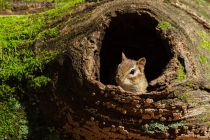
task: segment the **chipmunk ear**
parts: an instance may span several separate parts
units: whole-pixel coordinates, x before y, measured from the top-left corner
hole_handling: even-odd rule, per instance
[[[138,67],[140,68],[141,72],[143,72],[144,67],[146,63],[146,58],[142,57],[143,58],[140,58],[137,62]]]
[[[122,53],[122,62],[127,59],[127,58],[123,52]]]

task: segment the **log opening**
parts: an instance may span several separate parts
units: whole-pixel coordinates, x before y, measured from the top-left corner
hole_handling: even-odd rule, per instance
[[[166,43],[162,44],[164,43],[156,32],[156,28],[158,24],[157,20],[146,13],[129,13],[123,14],[117,13],[117,17],[112,17],[108,28],[106,28],[105,33],[100,52],[100,81],[105,84],[117,85],[114,79],[118,64],[121,62],[121,53],[124,52],[128,58],[137,60],[142,57],[145,57],[147,61],[145,68],[145,74],[147,78],[148,82],[157,78],[161,75],[164,69],[169,62],[172,56],[167,49],[169,48]]]

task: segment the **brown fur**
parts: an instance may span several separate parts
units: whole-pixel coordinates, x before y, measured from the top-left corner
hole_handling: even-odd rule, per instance
[[[144,72],[144,67],[146,63],[146,59],[145,58],[141,58],[138,60],[137,61],[126,58],[125,54],[123,52],[122,54],[122,61],[118,66],[118,67],[115,79],[118,85],[122,87],[125,90],[133,92],[138,92],[143,93],[141,92],[146,92],[146,89],[148,85]],[[135,71],[133,75],[132,73],[132,69]]]

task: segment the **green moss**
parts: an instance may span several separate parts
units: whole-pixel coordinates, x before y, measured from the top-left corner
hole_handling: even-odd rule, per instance
[[[186,79],[185,69],[184,68],[180,62],[179,63],[179,69],[177,73],[177,81],[181,81]]]
[[[199,33],[201,38],[200,45],[198,47],[199,55],[200,53],[199,60],[203,67],[205,67],[205,71],[207,75],[210,75],[210,56],[208,54],[210,51],[210,35],[209,33],[204,31],[200,31]]]
[[[172,26],[169,22],[164,21],[160,22],[157,26],[158,28],[163,29],[168,29],[172,28]]]
[[[196,3],[199,7],[201,4],[200,0],[195,0]]]
[[[145,130],[148,134],[149,133],[153,134],[154,133],[156,129],[161,130],[165,130],[169,129],[167,125],[166,127],[163,123],[157,122],[152,123],[148,124],[146,128],[144,127],[142,127],[144,131]]]
[[[25,113],[24,112],[22,108],[23,108],[19,101],[17,100],[13,97],[9,97],[8,100],[9,101],[1,101],[0,104],[0,139],[9,139],[13,138],[18,139],[24,139],[27,137],[28,133],[28,122],[26,119]]]
[[[50,81],[50,78],[43,76],[39,76],[37,77],[36,77],[32,80],[30,81],[29,86],[34,89],[39,89],[45,85]]]
[[[206,49],[206,50],[210,51],[210,39],[209,41],[210,35],[209,34],[203,31],[200,31],[199,34],[201,35],[202,39],[200,45],[201,43],[202,48]]]
[[[56,26],[56,27],[50,29],[46,31],[46,34],[50,36],[51,37],[57,37],[58,35],[58,27],[60,26]]]
[[[178,98],[188,103],[189,102],[189,98],[190,94],[187,92],[183,93],[179,93],[181,94],[177,95]]]
[[[210,107],[205,107],[206,111],[208,111],[210,114]]]
[[[205,115],[201,118],[202,122],[206,122],[205,121],[207,118],[207,114]]]
[[[199,55],[200,53],[199,60],[202,65],[206,70],[207,71],[209,71],[210,70],[210,66],[209,62],[210,60],[210,56],[208,54],[210,51],[210,35],[209,33],[204,31],[200,31],[199,33],[201,36],[200,45],[198,47]],[[210,74],[208,74],[208,78],[210,79]]]
[[[208,40],[202,39],[201,44],[202,47],[208,50],[210,50],[210,41]]]
[[[202,37],[206,38],[208,35],[206,32],[202,31],[199,32],[199,33]]]
[[[168,127],[171,128],[176,128],[184,126],[184,122],[182,121],[178,121],[180,122],[174,122],[169,124]]]
[[[169,105],[177,103],[176,102],[176,100],[172,99],[166,99],[168,100],[163,100],[159,101],[159,103]]]
[[[45,30],[38,33],[35,39],[35,40],[39,40],[42,41],[47,39],[48,36],[48,38],[51,37],[49,38],[56,37],[60,34],[58,34],[58,30],[59,26],[55,26],[57,27],[54,27],[50,29]]]
[[[188,86],[191,88],[194,87],[194,83],[189,81],[186,83],[187,85]]]
[[[208,63],[208,59],[206,57],[202,56],[200,56],[200,59],[199,59],[201,63]]]
[[[182,121],[178,121],[180,122],[175,122],[167,124],[165,124],[162,122],[155,122],[147,124],[147,125],[146,129],[144,125],[142,128],[142,129],[148,133],[149,133],[153,134],[155,131],[156,130],[167,130],[171,128],[174,129],[172,128],[177,128],[185,125],[184,124]]]

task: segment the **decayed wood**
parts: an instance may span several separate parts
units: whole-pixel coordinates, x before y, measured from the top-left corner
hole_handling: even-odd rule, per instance
[[[100,3],[90,3],[82,5],[75,10],[79,13],[69,21],[64,20],[61,25],[58,37],[47,41],[45,48],[52,49],[56,48],[62,50],[56,59],[49,64],[46,71],[51,71],[52,75],[52,82],[42,91],[46,94],[41,96],[44,102],[39,102],[39,107],[44,111],[50,108],[43,103],[52,103],[52,117],[57,123],[66,136],[71,136],[77,139],[154,139],[158,138],[181,139],[191,139],[196,137],[207,139],[210,137],[210,129],[209,104],[210,100],[209,75],[210,70],[208,65],[198,60],[204,55],[209,55],[208,49],[201,46],[201,42],[204,38],[201,33],[208,33],[210,28],[208,17],[201,17],[199,11],[193,9],[194,2],[178,1],[130,0],[116,0],[112,1],[103,1]],[[140,58],[137,54],[144,55],[140,52],[148,51],[149,45],[145,47],[136,45],[134,40],[129,41],[129,37],[125,38],[117,37],[123,34],[129,34],[131,30],[135,35],[146,36],[146,32],[140,26],[145,27],[155,32],[158,39],[164,47],[156,50],[161,50],[162,52],[155,52],[155,47],[150,49],[157,54],[152,58],[150,52],[145,53],[147,60],[166,60],[167,63],[160,68],[155,66],[156,62],[150,61],[146,74],[149,78],[155,71],[153,67],[163,71],[157,77],[151,76],[149,83],[148,92],[141,94],[135,94],[130,92],[124,91],[113,82],[109,76],[109,71],[116,71],[115,65],[119,64],[120,54],[123,50],[135,59],[135,57]],[[163,21],[166,21],[173,26],[168,29],[163,29],[157,28],[157,24]],[[184,79],[177,79],[181,68],[185,72]],[[149,126],[156,124],[153,130],[148,130]],[[81,21],[74,22],[79,16],[83,17]],[[181,124],[174,127],[169,127],[169,124]],[[153,46],[157,47],[155,43],[150,42]],[[127,45],[123,40],[128,39]],[[84,14],[91,15],[84,18]],[[136,35],[136,31],[143,31]],[[206,35],[205,40],[210,39]],[[39,44],[36,48],[43,46]],[[56,120],[53,116],[57,114]],[[160,128],[164,125],[166,128]]]

